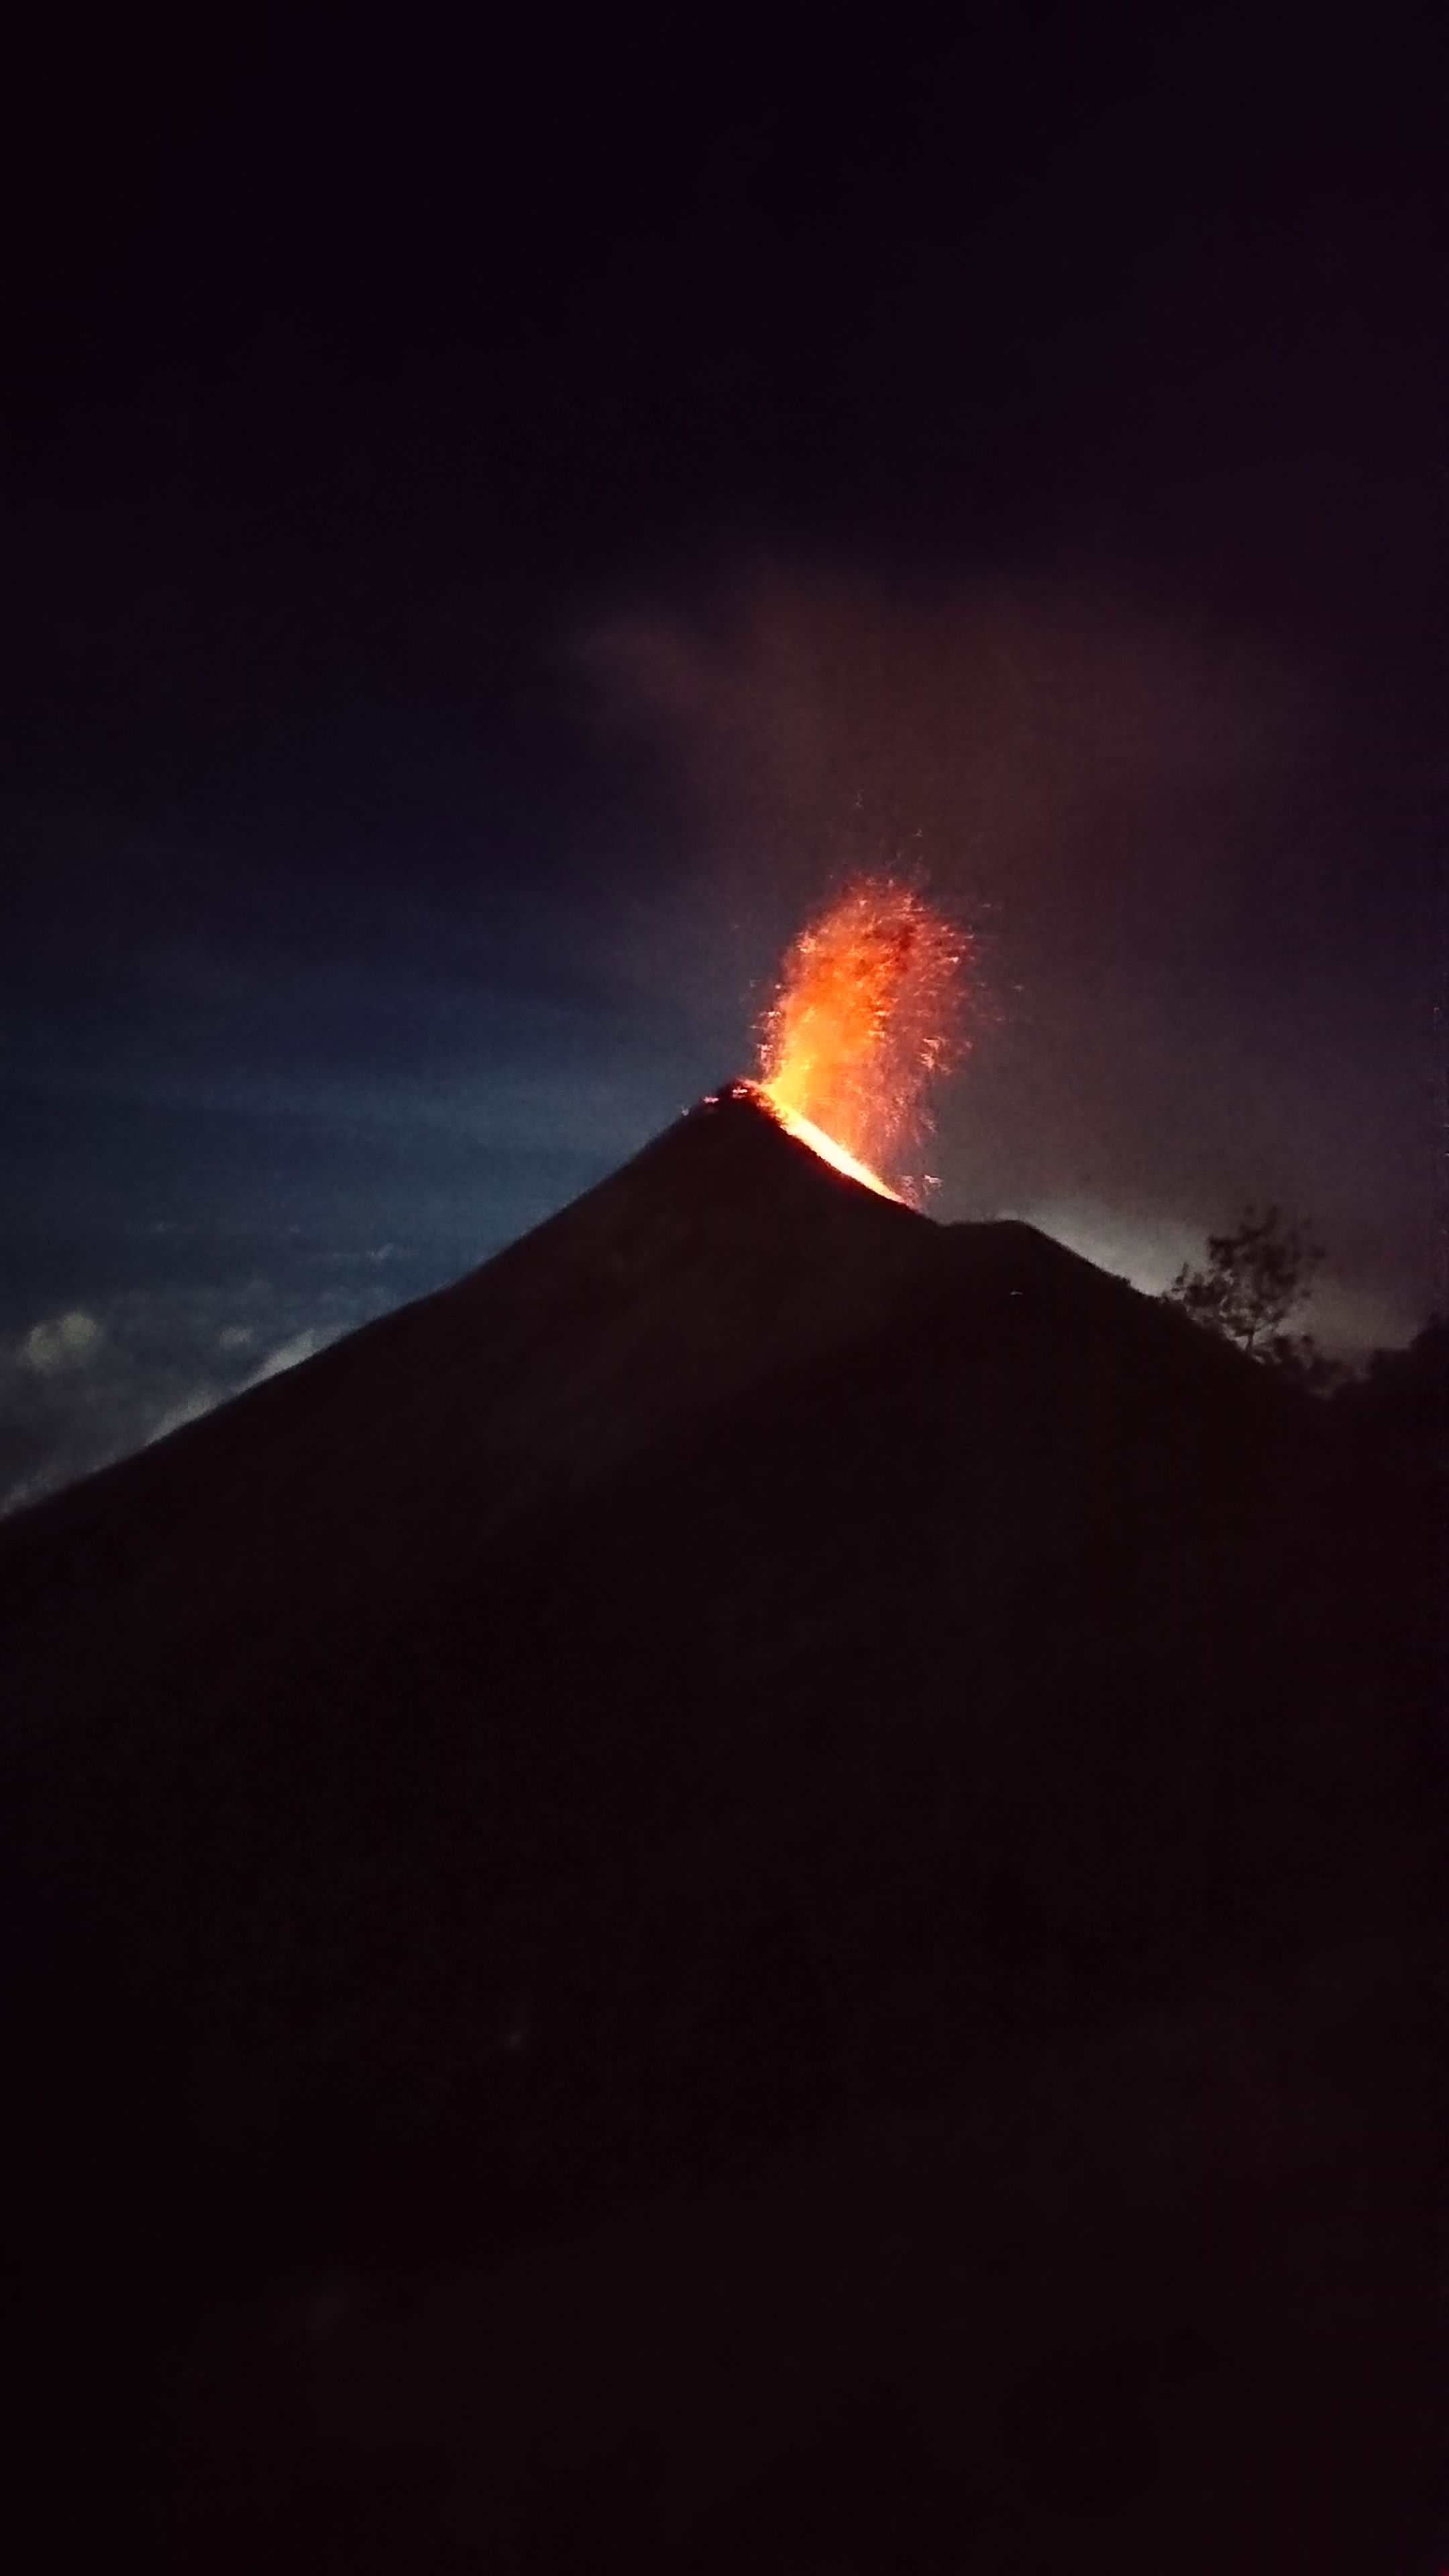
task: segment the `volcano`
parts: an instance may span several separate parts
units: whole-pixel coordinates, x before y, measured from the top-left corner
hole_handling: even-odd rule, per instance
[[[98,2353],[157,2349],[252,2296],[293,2302],[325,2280],[483,2279],[725,2191],[748,2267],[834,2207],[873,2280],[904,2202],[954,2216],[946,2307],[961,2331],[961,2205],[988,2251],[1021,2233],[1022,2124],[983,2110],[1046,2065],[1056,2142],[1032,2185],[1066,2277],[1111,2208],[1128,2243],[1132,2136],[1164,2136],[1160,2050],[1148,2112],[1096,2075],[1065,2112],[1073,2054],[1127,2030],[1178,2031],[1207,2108],[1177,2139],[1223,2261],[1256,2238],[1222,2173],[1266,2157],[1275,2191],[1331,2228],[1334,2192],[1410,2140],[1385,2006],[1419,1940],[1415,1788],[1429,1671],[1402,1523],[1320,1406],[1022,1223],[940,1225],[830,1168],[744,1084],[712,1096],[598,1188],[458,1284],[389,1317],[0,1529],[11,1893],[11,2056],[25,2101],[8,2204],[32,2320],[81,2317]],[[1329,2165],[1283,2138],[1280,2059],[1237,2144],[1223,2149],[1222,2103],[1249,2079],[1200,2034],[1270,1990],[1298,2083],[1310,2022],[1339,2068]],[[825,2398],[727,2441],[696,2482],[715,2520],[780,2462],[844,2421],[920,2318],[887,2302],[842,2397],[814,2330]],[[540,2363],[521,2453],[573,2457],[597,2517],[664,2409],[659,2364],[608,2461]],[[359,2452],[389,2445],[364,2408],[337,2450],[291,2425],[278,2529],[311,2479],[369,2497],[357,2529],[383,2527]],[[483,2553],[500,2544],[479,2502],[464,2511],[447,2405],[396,2457],[449,2440],[450,2540],[429,2558],[413,2489],[392,2563],[454,2565],[458,2512]],[[1380,2283],[1332,2327],[1381,2369],[1403,2279],[1364,2218]],[[514,2565],[584,2564],[585,2541],[509,2493]],[[638,2563],[708,2565],[685,2474]],[[1173,2253],[1191,2326],[1124,2325],[1099,2282],[1110,2349],[1206,2333],[1180,2226]],[[162,2468],[130,2415],[125,2449],[150,2461],[147,2490],[218,2493],[214,2422],[189,2470]],[[841,2474],[811,2453],[797,2490],[824,2496]],[[219,2557],[224,2508],[186,2548]],[[772,2566],[747,2518],[731,2547]]]

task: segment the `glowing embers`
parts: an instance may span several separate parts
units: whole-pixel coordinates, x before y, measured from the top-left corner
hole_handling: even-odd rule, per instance
[[[860,879],[795,939],[784,963],[779,990],[761,1025],[761,1092],[782,1124],[838,1169],[889,1198],[911,1197],[913,1185],[903,1175],[898,1189],[876,1168],[921,1143],[929,1129],[927,1086],[961,1059],[970,1044],[963,1030],[967,973],[976,958],[976,942],[911,890],[886,877]]]

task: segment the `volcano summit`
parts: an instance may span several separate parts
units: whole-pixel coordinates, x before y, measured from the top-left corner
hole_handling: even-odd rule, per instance
[[[326,2279],[494,2278],[525,2249],[596,2243],[597,2231],[903,2120],[931,2128],[938,2195],[966,2104],[1003,2099],[1001,2065],[1066,2049],[1348,1958],[1356,2006],[1415,1940],[1414,1766],[1427,1702],[1427,1651],[1400,1518],[1320,1407],[1023,1224],[942,1226],[830,1169],[743,1084],[705,1102],[598,1188],[479,1270],[0,1529],[14,1899],[8,1980],[28,2117],[9,2200],[36,2317],[85,2312],[103,2350]],[[1073,2199],[1079,2147],[1111,2174],[1136,2152],[1096,2078],[1031,2183],[1068,2271],[1102,2217]],[[770,2427],[680,2488],[640,2562],[709,2564],[688,2515],[748,2486],[784,2437]],[[573,2458],[600,2514],[657,2398],[644,2397],[605,2467],[541,2364],[528,2441]],[[939,2393],[938,2347],[990,2288],[894,2310],[857,2372],[905,2344]],[[1023,2220],[1010,2121],[988,2181],[968,2158],[981,2261]],[[1233,2247],[1260,2241],[1213,2162],[1226,2074],[1216,2070],[1199,2178]],[[514,2565],[572,2565],[585,2541],[514,2500]],[[1357,2115],[1394,2098],[1379,2041],[1335,2040]],[[277,2494],[343,2474],[297,2418]],[[208,2449],[161,2468],[128,2417],[155,2492],[206,2488]],[[858,2245],[896,2224],[897,2185],[872,2184],[848,2223]],[[767,2183],[766,2243],[794,2189],[829,2207],[836,2184]],[[1381,2361],[1386,2325],[1354,2309],[1343,2334]],[[1286,2147],[1289,2197],[1336,2189]],[[1206,2257],[1173,2251],[1190,2314]],[[409,2523],[412,2564],[454,2562]],[[193,2494],[186,2548],[218,2545]],[[1108,2344],[1148,2331],[1110,2314]]]

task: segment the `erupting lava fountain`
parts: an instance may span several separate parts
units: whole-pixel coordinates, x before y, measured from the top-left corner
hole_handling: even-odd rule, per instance
[[[965,1022],[969,973],[979,952],[977,939],[942,916],[915,891],[882,876],[858,879],[819,917],[798,934],[785,958],[778,990],[760,1025],[760,1080],[750,1088],[785,1128],[836,1168],[883,1195],[912,1202],[921,1196],[926,1176],[885,1178],[880,1167],[894,1168],[902,1151],[914,1152],[929,1134],[928,1088],[970,1051]]]

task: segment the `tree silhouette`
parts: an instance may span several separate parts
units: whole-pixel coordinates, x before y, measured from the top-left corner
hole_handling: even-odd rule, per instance
[[[1315,1388],[1325,1388],[1339,1373],[1307,1335],[1287,1332],[1287,1320],[1312,1296],[1312,1274],[1324,1257],[1323,1248],[1310,1240],[1305,1222],[1282,1223],[1276,1206],[1260,1216],[1249,1206],[1236,1230],[1208,1238],[1207,1262],[1201,1269],[1185,1264],[1163,1295],[1196,1323],[1233,1342],[1249,1356],[1289,1372]]]

